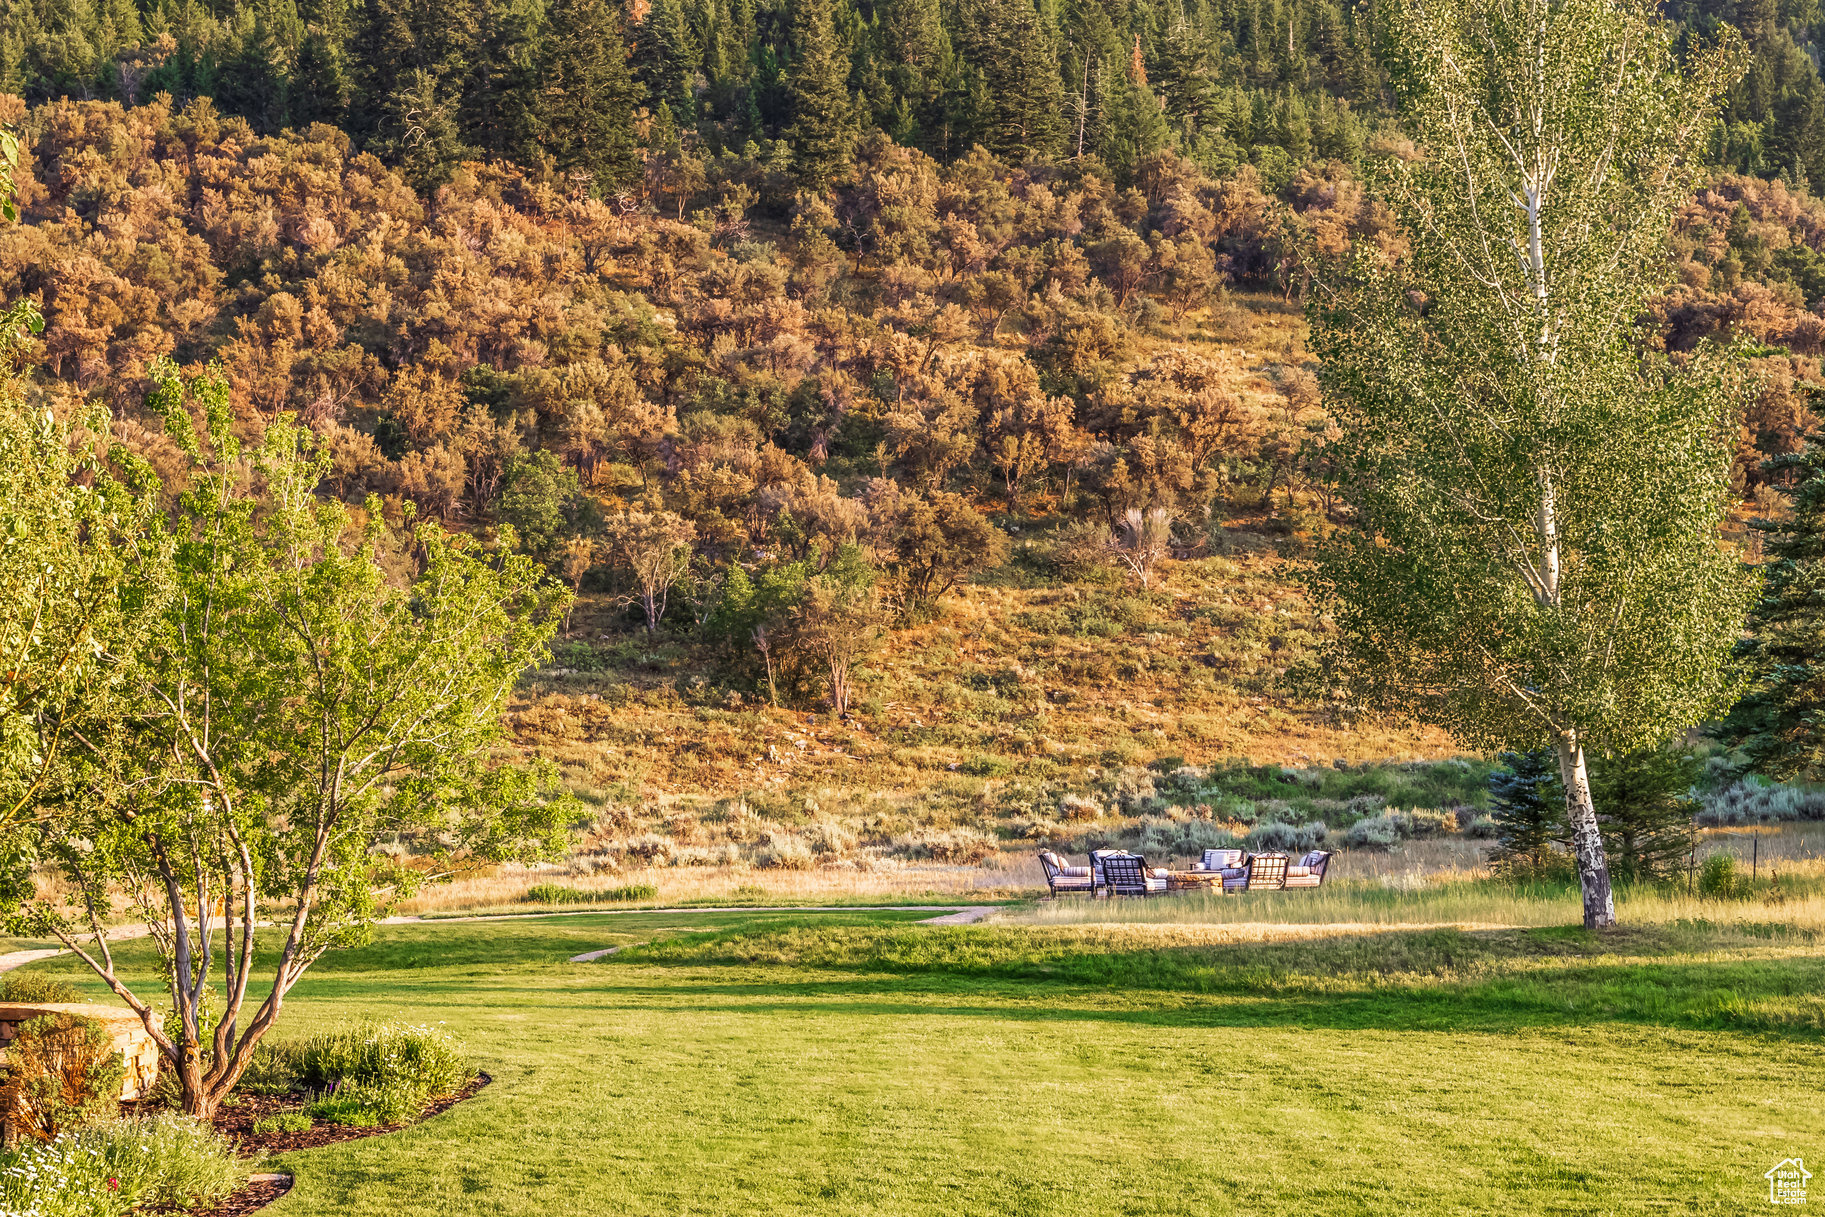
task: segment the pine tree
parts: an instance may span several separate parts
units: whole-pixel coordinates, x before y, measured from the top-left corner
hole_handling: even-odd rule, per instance
[[[539,143],[560,171],[582,171],[592,176],[598,188],[631,182],[637,174],[639,162],[632,124],[635,86],[628,69],[626,38],[618,12],[605,0],[555,0],[549,14],[540,74],[542,85],[535,119]]]
[[[1738,656],[1755,672],[1751,689],[1725,722],[1720,733],[1740,746],[1758,771],[1775,777],[1825,781],[1825,434],[1814,435],[1802,451],[1769,461],[1770,472],[1793,479],[1788,494],[1790,519],[1758,522],[1767,555],[1761,596],[1751,612],[1749,637],[1738,647]]]
[[[694,110],[690,79],[696,65],[697,53],[676,0],[653,0],[642,19],[638,17],[634,32],[631,66],[635,78],[644,87],[647,107],[656,113],[661,104],[667,106],[676,120],[690,127]]]
[[[821,187],[842,177],[849,166],[855,131],[846,81],[848,61],[837,41],[830,0],[798,0],[793,17],[794,62],[786,83],[791,120],[785,136],[793,145],[797,175],[806,186]]]
[[[988,111],[984,143],[993,153],[1015,161],[1057,154],[1063,147],[1066,109],[1056,49],[1050,32],[1042,24],[1031,0],[987,0],[974,16],[979,25],[971,55],[984,78]]]
[[[1486,782],[1491,795],[1491,816],[1497,827],[1497,845],[1489,861],[1498,872],[1519,878],[1535,878],[1571,872],[1569,858],[1558,849],[1570,840],[1556,755],[1546,749],[1503,753],[1496,758],[1502,767],[1493,771]]]
[[[1601,757],[1591,766],[1590,780],[1611,872],[1625,882],[1646,882],[1669,879],[1681,870],[1693,844],[1693,802],[1689,793],[1699,776],[1700,763],[1691,752],[1663,747]]]
[[[458,120],[464,140],[477,149],[526,162],[536,161],[545,56],[552,52],[550,20],[546,0],[492,0],[480,32],[480,41],[466,76]]]

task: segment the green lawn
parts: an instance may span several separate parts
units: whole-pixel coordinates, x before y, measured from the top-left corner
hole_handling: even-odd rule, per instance
[[[368,1015],[444,1023],[467,1040],[497,1080],[477,1098],[406,1132],[287,1156],[299,1183],[273,1217],[598,1214],[1743,1213],[1767,1204],[1763,1171],[1786,1156],[1825,1157],[1825,1118],[1817,1101],[1824,964],[1811,934],[1680,926],[1636,930],[1599,943],[1574,930],[1397,932],[1238,945],[1176,943],[1159,927],[920,927],[921,913],[719,914],[674,912],[386,927],[372,946],[328,957],[297,991],[284,1027]],[[608,945],[645,943],[596,964],[569,964],[566,956]]]

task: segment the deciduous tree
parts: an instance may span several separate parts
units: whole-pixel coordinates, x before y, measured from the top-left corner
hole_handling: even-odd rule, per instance
[[[1588,927],[1614,922],[1609,871],[1585,760],[1591,748],[1627,752],[1655,745],[1729,703],[1724,661],[1747,608],[1748,580],[1718,541],[1735,423],[1724,358],[1708,352],[1677,368],[1642,344],[1635,325],[1665,281],[1670,214],[1687,197],[1733,56],[1699,48],[1676,64],[1672,30],[1639,0],[1407,0],[1388,25],[1394,84],[1419,153],[1388,162],[1381,184],[1410,250],[1395,263],[1365,251],[1329,279],[1310,313],[1327,404],[1342,429],[1333,449],[1359,528],[1339,535],[1324,553],[1313,583],[1337,620],[1334,673],[1361,705],[1410,710],[1475,745],[1557,749]]]
[[[172,588],[131,649],[105,655],[121,672],[108,703],[83,709],[80,748],[67,753],[50,801],[58,815],[9,837],[5,893],[16,929],[56,938],[77,954],[142,1020],[177,1079],[186,1112],[206,1119],[233,1087],[302,975],[326,950],[353,944],[428,872],[374,853],[380,839],[408,840],[445,874],[454,863],[539,857],[563,835],[564,807],[549,769],[499,766],[488,759],[506,699],[523,669],[540,659],[564,602],[530,559],[505,553],[490,559],[430,524],[390,526],[374,500],[360,528],[343,505],[314,496],[327,464],[311,453],[308,433],[278,419],[256,452],[243,453],[235,439],[226,383],[212,372],[186,384],[168,364],[155,371],[154,406],[190,462],[186,488],[159,530],[171,545],[144,547],[125,571],[127,583]],[[151,929],[175,1015],[161,1023],[158,999],[117,971],[105,930],[120,899]],[[37,863],[62,872],[63,891],[39,896],[29,871]],[[270,988],[249,992],[257,969],[270,976]]]

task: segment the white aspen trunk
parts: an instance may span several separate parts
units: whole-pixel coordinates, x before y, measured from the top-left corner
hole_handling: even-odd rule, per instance
[[[1580,880],[1584,924],[1587,929],[1613,926],[1616,919],[1607,859],[1589,785],[1583,742],[1576,728],[1566,728],[1559,738],[1558,751],[1573,849]],[[1547,366],[1556,362],[1557,344],[1550,310],[1542,215],[1554,174],[1553,161],[1542,149],[1533,172],[1524,177],[1520,202],[1527,216],[1528,232],[1525,271],[1539,313],[1538,360]],[[1550,464],[1543,462],[1537,473],[1540,498],[1536,526],[1543,561],[1536,598],[1543,612],[1559,613],[1561,605],[1562,558],[1557,523],[1556,489]]]
[[[1584,927],[1594,929],[1615,925],[1616,919],[1609,870],[1591,795],[1583,746],[1574,729],[1560,736],[1558,751],[1574,854],[1579,873],[1582,893]]]

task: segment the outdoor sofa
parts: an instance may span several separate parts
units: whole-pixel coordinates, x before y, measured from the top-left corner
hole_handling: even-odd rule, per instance
[[[1105,855],[1101,862],[1111,896],[1147,896],[1166,892],[1169,888],[1169,881],[1165,873],[1148,868],[1144,857],[1124,853]]]
[[[1330,851],[1312,850],[1303,856],[1295,863],[1288,866],[1283,886],[1287,888],[1321,887],[1331,855]]]
[[[1075,867],[1067,865],[1060,855],[1050,850],[1039,852],[1039,859],[1052,896],[1068,894],[1094,895],[1096,887],[1092,866]]]

